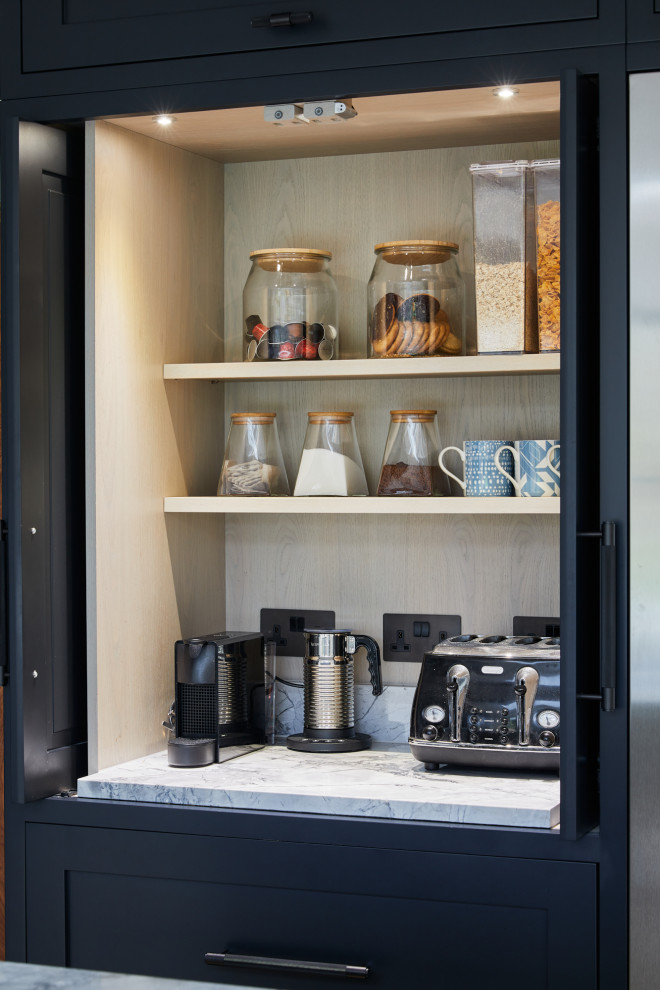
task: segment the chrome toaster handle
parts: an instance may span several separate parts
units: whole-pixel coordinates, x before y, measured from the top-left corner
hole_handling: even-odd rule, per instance
[[[470,678],[469,670],[463,664],[453,664],[447,672],[447,688],[449,704],[450,742],[460,742],[464,705]]]
[[[529,745],[530,736],[532,711],[538,688],[539,676],[538,672],[535,668],[527,666],[519,669],[516,674],[514,691],[516,695],[518,730],[518,744],[522,746]]]

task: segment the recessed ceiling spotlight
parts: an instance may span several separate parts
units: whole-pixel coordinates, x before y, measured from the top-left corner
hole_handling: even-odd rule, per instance
[[[169,127],[176,121],[176,117],[169,114],[160,114],[153,117],[152,116],[152,120],[159,125],[165,127]]]
[[[503,85],[496,88],[492,91],[494,95],[502,99],[509,99],[518,94],[519,90],[516,88],[507,85]]]

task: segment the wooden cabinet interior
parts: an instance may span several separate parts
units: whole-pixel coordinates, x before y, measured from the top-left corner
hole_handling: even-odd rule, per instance
[[[256,382],[163,381],[163,364],[242,360],[242,293],[252,250],[267,246],[304,245],[331,249],[340,299],[340,358],[366,358],[366,289],[377,241],[415,236],[457,241],[466,290],[468,341],[475,342],[470,162],[556,156],[558,86],[554,86],[555,104],[520,123],[524,140],[516,140],[515,120],[505,119],[506,144],[479,141],[479,126],[491,113],[490,103],[474,115],[469,145],[465,113],[456,146],[444,147],[432,117],[427,122],[426,144],[397,150],[396,122],[389,121],[389,149],[368,154],[369,130],[356,154],[296,150],[296,156],[257,161],[218,161],[141,133],[121,121],[88,123],[89,343],[89,678],[90,772],[164,748],[166,736],[161,724],[173,695],[173,642],[179,637],[225,628],[258,629],[260,607],[334,608],[339,623],[380,639],[384,611],[461,613],[465,631],[508,633],[513,614],[559,614],[559,521],[557,515],[429,516],[415,512],[415,499],[406,515],[231,515],[163,513],[163,496],[215,495],[231,411],[276,411],[287,472],[294,482],[309,409],[353,409],[370,492],[375,492],[391,408],[435,408],[444,445],[482,438],[558,437],[559,433],[559,377],[555,374],[507,376]],[[387,664],[384,683],[415,684],[417,665]],[[318,126],[343,135],[352,121]],[[152,122],[142,118],[142,130],[153,135]],[[358,680],[368,680],[366,670],[358,666]]]

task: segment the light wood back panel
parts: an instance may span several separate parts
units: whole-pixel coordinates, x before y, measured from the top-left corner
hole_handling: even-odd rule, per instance
[[[270,517],[229,516],[226,521],[228,620],[233,627],[257,629],[260,607],[334,608],[338,622],[381,639],[384,611],[461,613],[465,629],[481,632],[510,632],[513,614],[559,614],[559,519],[445,517],[441,518],[340,516]],[[559,152],[555,141],[541,144],[507,145],[228,165],[225,172],[226,224],[225,310],[227,360],[241,360],[242,289],[250,267],[249,251],[263,247],[299,245],[331,249],[340,302],[340,354],[352,358],[366,357],[366,286],[374,260],[373,246],[380,241],[410,237],[447,239],[460,243],[459,262],[465,279],[468,337],[474,346],[473,235],[470,162],[551,156]],[[225,385],[225,413],[249,409],[277,412],[284,458],[291,486],[295,480],[309,409],[352,409],[370,493],[375,494],[389,423],[390,408],[437,408],[442,444],[461,446],[465,439],[557,438],[559,434],[559,379],[550,375],[514,377],[357,381],[232,383]],[[386,664],[385,683],[415,683],[417,665]],[[249,594],[236,576],[249,575]],[[365,670],[358,668],[359,680],[368,680]],[[452,495],[461,490],[452,482]]]
[[[187,360],[222,361],[223,166],[103,122],[88,126],[90,177],[96,226],[89,248],[88,283],[94,292],[89,347],[89,444],[95,449],[95,461],[90,457],[89,507],[96,535],[90,548],[90,771],[163,748],[165,737],[161,724],[174,695],[173,646],[177,637],[225,627],[223,518],[164,520],[162,501],[164,493],[202,494],[212,487],[224,432],[222,387],[203,383],[164,383],[163,362]]]
[[[509,144],[225,165],[225,295],[226,361],[241,360],[243,331],[242,290],[250,270],[249,252],[262,248],[296,246],[332,250],[331,269],[338,286],[340,357],[359,358],[367,357],[366,290],[375,259],[374,244],[409,238],[446,240],[459,243],[458,264],[465,280],[466,316],[469,349],[475,350],[475,321],[472,191],[469,165],[474,162],[551,157],[559,153],[557,142]]]

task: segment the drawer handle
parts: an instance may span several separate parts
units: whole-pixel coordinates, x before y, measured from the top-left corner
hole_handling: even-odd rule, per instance
[[[307,975],[315,975],[332,976],[359,979],[367,979],[370,971],[369,967],[346,964],[340,964],[276,958],[228,953],[209,953],[205,954],[205,963],[212,965],[226,965],[284,972],[295,972]]]
[[[250,19],[252,28],[270,27],[272,28],[279,27],[300,25],[312,23],[312,12],[287,12],[254,17]]]

